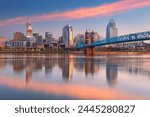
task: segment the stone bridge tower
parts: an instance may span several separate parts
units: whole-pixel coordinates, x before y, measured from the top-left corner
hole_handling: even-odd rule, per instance
[[[88,56],[94,56],[95,54],[95,47],[88,47],[89,46],[88,45],[92,43],[93,41],[94,43],[94,37],[95,33],[92,31],[93,32],[88,32],[86,29],[85,36],[85,45],[86,46],[88,46],[84,48],[86,49],[85,50],[85,55]]]

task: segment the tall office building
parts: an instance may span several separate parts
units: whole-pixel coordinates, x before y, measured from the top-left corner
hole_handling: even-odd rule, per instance
[[[26,47],[29,47],[27,48],[31,47],[35,47],[36,39],[33,35],[33,30],[31,25],[27,20],[26,25]]]
[[[107,39],[118,36],[118,29],[114,20],[112,19],[111,18],[107,26],[106,33],[106,39]]]
[[[33,35],[33,30],[31,25],[27,20],[26,25],[26,36],[28,37],[32,37]]]
[[[69,48],[73,46],[73,30],[72,26],[68,25],[66,25],[65,27],[64,25],[63,32],[63,38],[65,45],[66,48]]]
[[[50,32],[45,32],[45,41],[48,45],[52,40],[53,42],[53,34]]]
[[[43,42],[43,38],[41,34],[39,33],[33,33],[33,37],[35,37],[36,41],[36,46],[42,46]]]

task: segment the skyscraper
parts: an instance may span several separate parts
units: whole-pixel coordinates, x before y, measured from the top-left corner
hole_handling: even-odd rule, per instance
[[[53,34],[50,32],[45,32],[45,41],[48,45],[52,40],[53,42]]]
[[[114,20],[115,19],[110,19],[110,20],[107,26],[106,33],[106,39],[107,39],[118,36],[118,27],[117,29],[116,24]]]
[[[26,36],[28,37],[32,37],[33,35],[33,30],[31,25],[27,20],[26,25]]]
[[[66,48],[69,48],[73,46],[73,30],[72,26],[68,25],[66,25],[65,27],[64,25],[63,32],[63,38],[65,45]]]
[[[43,42],[43,38],[41,34],[39,33],[33,33],[33,37],[35,37],[36,41],[36,46],[42,46]]]

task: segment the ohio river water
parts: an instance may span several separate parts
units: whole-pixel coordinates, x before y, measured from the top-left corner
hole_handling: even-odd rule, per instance
[[[150,99],[150,55],[142,55],[118,56],[120,55],[112,56],[101,56],[87,57],[83,55],[59,54],[0,54],[0,99],[9,99],[13,100],[17,99],[21,100],[26,99],[34,100],[35,99],[56,100],[85,99],[97,99],[112,100],[125,99],[125,100],[132,99],[130,100],[139,99]]]

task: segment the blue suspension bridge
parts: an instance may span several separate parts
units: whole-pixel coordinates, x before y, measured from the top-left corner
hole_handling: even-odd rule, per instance
[[[141,41],[150,40],[150,31],[145,31],[147,32],[142,32],[130,34],[125,35],[111,38],[106,39],[102,40],[95,41],[91,38],[90,42],[86,42],[86,40],[84,44],[82,42],[82,44],[80,43],[76,45],[76,49],[85,49],[85,53],[88,53],[92,55],[95,50],[95,47],[98,46],[102,46],[107,45],[120,43],[129,42]],[[86,37],[85,40],[87,39]]]

